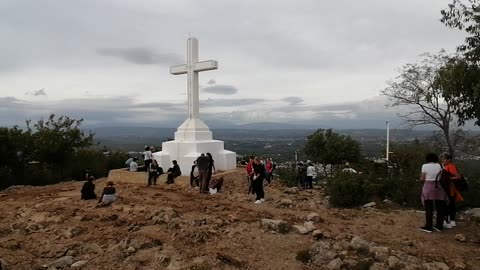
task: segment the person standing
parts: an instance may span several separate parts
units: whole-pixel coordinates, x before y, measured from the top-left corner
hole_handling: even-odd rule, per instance
[[[306,179],[304,188],[307,189],[313,189],[313,179],[315,172],[315,168],[311,162],[309,162],[308,165],[306,175]]]
[[[212,156],[211,153],[208,153],[206,154],[209,160],[207,175],[207,186],[209,186],[210,181],[212,177],[213,176],[211,175],[216,173],[215,168],[214,161]]]
[[[464,200],[460,192],[456,189],[454,181],[458,181],[462,178],[456,166],[452,161],[452,157],[449,153],[445,153],[441,156],[443,167],[448,173],[450,176],[450,184],[448,194],[448,200],[449,198],[444,226],[449,229],[449,228],[456,227],[456,202],[460,202]]]
[[[246,167],[246,175],[248,187],[248,193],[246,194],[250,194],[250,193],[254,194],[252,183],[254,174],[253,166],[254,164],[254,156],[250,156],[249,161]]]
[[[264,197],[264,193],[263,184],[265,177],[265,168],[258,157],[255,157],[254,160],[253,168],[254,174],[252,183],[254,194],[255,192],[256,196],[255,204],[259,204],[265,201]]]
[[[306,168],[302,162],[299,162],[297,165],[297,175],[296,177],[297,185],[299,188],[303,188],[304,186],[305,179],[306,175]]]
[[[438,231],[442,231],[445,214],[447,195],[438,182],[438,179],[441,175],[442,168],[439,162],[438,155],[431,153],[426,155],[426,163],[422,165],[421,172],[420,181],[424,182],[421,196],[422,202],[425,208],[426,218],[425,226],[420,227],[420,230],[430,233],[435,230]],[[436,225],[433,227],[433,216],[434,208],[436,208],[437,215],[436,216]]]
[[[272,176],[273,168],[273,163],[270,157],[266,159],[267,160],[265,164],[266,175],[266,179],[268,183],[269,184],[270,184]]]
[[[209,157],[202,153],[196,160],[199,173],[199,177],[200,193],[208,194],[209,191],[208,186],[208,171],[210,163]]]
[[[146,170],[147,174],[150,167],[151,162],[152,164],[153,155],[150,147],[146,146],[145,148],[145,152],[143,154],[144,158],[145,172]]]
[[[154,158],[148,169],[149,174],[148,175],[148,186],[152,185],[150,184],[156,185],[157,179],[159,175],[158,173],[159,169],[159,166],[156,160]]]

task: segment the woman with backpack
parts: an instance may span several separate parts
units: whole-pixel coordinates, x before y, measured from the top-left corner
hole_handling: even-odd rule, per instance
[[[424,182],[421,198],[425,208],[426,218],[425,226],[419,228],[421,230],[430,233],[434,231],[434,230],[439,231],[443,230],[443,225],[446,206],[447,195],[437,180],[441,176],[442,168],[439,163],[439,159],[437,155],[432,153],[426,155],[426,163],[422,165],[420,180]],[[435,207],[437,214],[436,221],[436,226],[433,225],[433,213]]]
[[[447,191],[449,200],[446,212],[445,221],[444,226],[449,229],[455,227],[456,227],[456,202],[460,202],[463,201],[463,197],[457,189],[454,181],[460,181],[462,178],[456,166],[452,161],[452,156],[448,153],[444,153],[441,157],[442,162],[444,170],[448,171],[450,181],[449,190]]]

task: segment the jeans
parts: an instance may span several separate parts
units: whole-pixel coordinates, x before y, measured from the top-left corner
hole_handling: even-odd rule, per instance
[[[313,189],[313,176],[306,176],[305,180],[304,181],[304,188],[307,189]]]

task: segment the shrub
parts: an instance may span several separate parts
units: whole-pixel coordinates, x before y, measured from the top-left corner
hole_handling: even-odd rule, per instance
[[[327,179],[327,192],[330,197],[330,203],[335,206],[342,207],[352,207],[360,205],[365,203],[368,199],[370,195],[368,190],[370,184],[366,181],[364,176],[360,174],[346,173],[338,172],[334,177]]]
[[[296,186],[297,184],[297,171],[293,168],[280,168],[276,169],[277,174],[278,172],[279,177],[279,181],[284,184],[290,187]]]

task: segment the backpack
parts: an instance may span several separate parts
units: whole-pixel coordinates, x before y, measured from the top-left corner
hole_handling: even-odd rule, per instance
[[[468,191],[468,184],[467,180],[464,176],[463,174],[459,174],[461,175],[461,179],[454,181],[455,188],[460,192],[464,192]]]
[[[445,170],[442,165],[441,169],[442,168],[440,172],[438,174],[436,178],[435,183],[436,188],[438,188],[438,184],[440,184],[440,185],[444,191],[448,194],[450,194],[450,173],[446,170]]]

